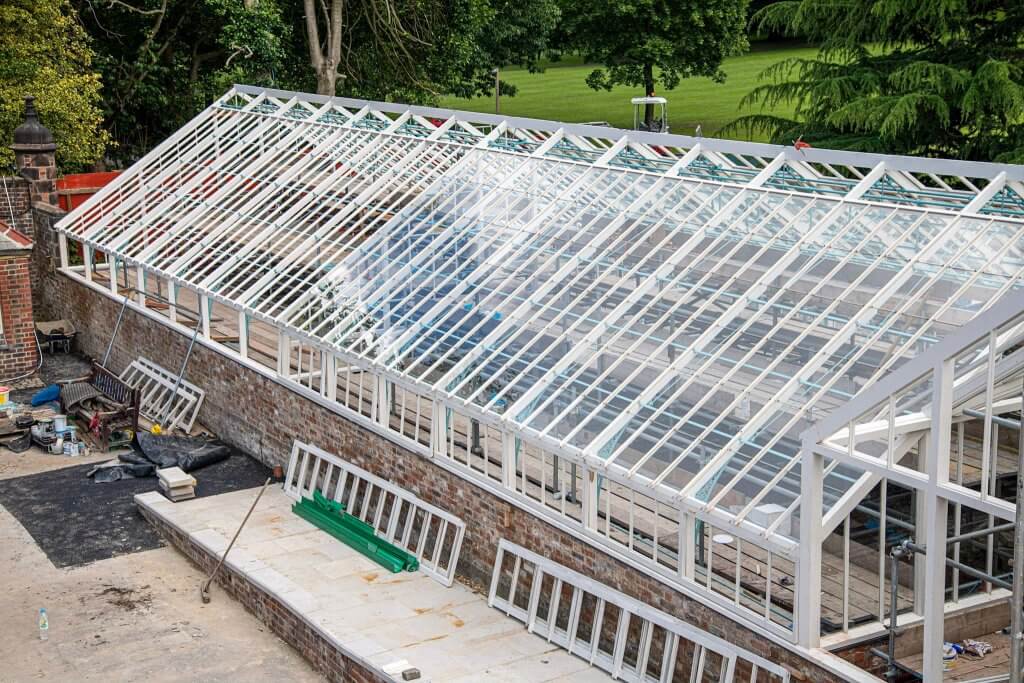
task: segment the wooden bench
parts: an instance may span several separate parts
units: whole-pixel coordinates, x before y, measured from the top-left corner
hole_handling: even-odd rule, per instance
[[[140,398],[138,392],[100,364],[94,362],[88,376],[61,382],[61,408],[66,414],[76,416],[90,426],[90,430],[98,434],[101,446],[105,450],[109,448],[111,435],[118,430],[131,429],[134,433],[138,428]]]

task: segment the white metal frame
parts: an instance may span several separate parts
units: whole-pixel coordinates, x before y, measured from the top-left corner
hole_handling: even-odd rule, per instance
[[[161,427],[167,431],[177,428],[188,434],[194,425],[205,396],[204,390],[182,378],[179,383],[177,375],[149,360],[140,356],[124,369],[119,378],[134,389],[140,390],[140,413],[151,420],[158,421],[166,418],[166,423]]]
[[[871,155],[647,134],[237,87],[57,225],[62,246],[70,239],[86,246],[86,265],[61,270],[115,296],[121,284],[91,263],[100,251],[144,287],[166,282],[175,322],[175,295],[198,298],[203,343],[215,347],[211,306],[229,310],[239,321],[239,350],[226,353],[248,364],[256,346],[248,325],[268,327],[280,341],[270,369],[283,381],[418,451],[426,451],[471,480],[498,490],[668,583],[783,641],[797,640],[797,624],[774,624],[738,590],[714,591],[685,547],[700,525],[724,529],[746,546],[798,564],[796,604],[805,598],[805,534],[791,531],[808,499],[802,490],[809,471],[834,529],[878,478],[900,482],[899,455],[852,478],[847,467],[802,462],[800,434],[812,423],[849,403],[965,325],[973,326],[995,301],[1021,295],[1023,222],[1014,208],[1024,174],[1017,166]],[[539,462],[580,468],[580,509],[540,493],[518,460],[525,447],[541,452]],[[643,514],[635,499],[654,499],[655,537],[662,509],[673,511],[678,540],[672,567],[638,550]],[[613,542],[602,482],[625,487],[628,542]],[[485,459],[455,447],[473,423],[487,432]],[[300,347],[298,367],[284,360],[295,344]],[[785,508],[766,520],[764,506]]]
[[[742,662],[743,678],[752,682],[766,679],[786,683],[791,679],[788,670],[746,649],[724,640],[511,542],[500,538],[487,604],[526,624],[528,631],[546,639],[612,675],[613,679],[634,682],[688,680],[695,683],[710,677],[710,652],[719,656],[717,681],[727,683],[738,680],[737,665]],[[690,675],[675,669],[680,649],[692,646]],[[524,595],[528,596],[526,609],[515,603],[521,577],[528,581]],[[614,635],[606,634],[605,617],[617,608]],[[660,662],[650,660],[653,643],[661,647]],[[612,648],[603,650],[600,642],[609,635]],[[568,605],[562,606],[561,600],[566,590],[570,591]],[[630,633],[638,629],[639,641],[630,641]],[[507,592],[501,593],[504,581],[508,581]],[[585,601],[593,604],[592,612],[584,606]],[[511,567],[506,571],[506,557],[511,560]],[[627,662],[627,649],[635,649],[631,654]],[[653,667],[658,675],[649,675]]]
[[[822,475],[826,461],[843,464],[915,491],[920,498],[917,543],[929,549],[948,547],[947,515],[951,505],[956,508],[957,525],[962,507],[988,513],[990,525],[1016,522],[1016,505],[993,495],[987,484],[995,466],[993,416],[1020,408],[1020,401],[1001,401],[997,389],[1002,382],[1014,387],[1018,397],[1024,370],[1024,348],[1019,347],[1024,320],[1024,299],[1018,295],[1004,297],[965,327],[879,382],[838,411],[831,414],[804,434],[802,459],[805,475],[802,480],[804,510],[820,508]],[[929,552],[917,566],[920,575],[915,590],[924,627],[924,680],[941,680],[944,617],[951,604],[947,597],[946,552]],[[820,637],[818,617],[821,574],[821,544],[826,533],[819,515],[802,513],[800,566],[802,595],[797,622],[800,641],[809,646],[818,645]],[[960,472],[962,467],[952,458],[954,445],[963,452],[963,430],[953,439],[953,427],[965,406],[979,403],[984,425],[982,452],[982,487],[977,492],[949,479],[952,464]],[[897,427],[915,424],[925,448],[916,467],[903,466],[893,456]],[[898,398],[921,387],[921,400],[926,402],[924,422],[898,410]],[[871,453],[866,447],[873,435],[889,442],[883,458]],[[1009,592],[989,589],[990,602],[1005,600]],[[957,601],[957,572],[953,572],[953,603]],[[873,424],[880,421],[889,428],[878,429]],[[959,558],[959,544],[954,545],[954,558]],[[864,424],[873,425],[868,429],[857,429]]]
[[[371,526],[378,536],[416,556],[421,571],[447,586],[452,586],[465,532],[465,523],[454,515],[422,500],[400,487],[314,446],[294,441],[284,484],[284,492],[295,499],[312,496],[317,490],[328,499],[345,504],[346,511]]]

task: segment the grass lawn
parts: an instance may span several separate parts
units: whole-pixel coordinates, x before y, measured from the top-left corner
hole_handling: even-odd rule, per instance
[[[519,92],[513,97],[501,97],[501,110],[503,114],[571,122],[606,121],[617,127],[631,129],[633,120],[630,98],[642,95],[642,89],[619,87],[611,91],[594,91],[585,84],[585,77],[596,67],[582,64],[580,58],[568,58],[561,62],[552,64],[542,73],[535,74],[523,69],[509,69],[502,72],[502,79],[517,86]],[[690,134],[698,123],[702,125],[703,134],[711,135],[719,128],[743,113],[739,111],[739,100],[756,85],[758,74],[773,63],[794,56],[813,57],[816,49],[788,44],[755,43],[749,53],[725,60],[723,68],[727,75],[726,83],[718,84],[706,78],[684,79],[676,90],[657,93],[668,98],[669,123],[672,132]],[[494,97],[468,99],[447,97],[440,104],[447,108],[494,113]]]

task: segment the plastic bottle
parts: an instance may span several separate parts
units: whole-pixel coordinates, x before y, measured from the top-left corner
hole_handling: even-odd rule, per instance
[[[44,641],[48,640],[48,616],[45,608],[40,608],[39,613],[39,626],[40,640]]]

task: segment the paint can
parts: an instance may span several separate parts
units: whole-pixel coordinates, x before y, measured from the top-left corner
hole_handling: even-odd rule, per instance
[[[59,434],[64,432],[67,428],[67,415],[54,415],[52,419],[53,419],[53,431]]]
[[[0,404],[6,404],[9,400],[10,388],[5,386],[0,386]]]

